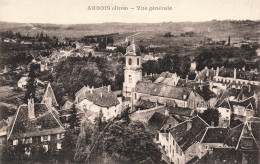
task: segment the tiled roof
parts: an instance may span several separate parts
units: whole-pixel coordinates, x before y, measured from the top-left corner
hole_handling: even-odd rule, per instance
[[[213,151],[214,152],[210,154],[208,153],[204,156],[197,162],[198,164],[215,163],[221,164],[222,163],[226,163],[230,164],[237,163],[242,163],[242,156],[243,158],[242,152],[240,152],[236,150],[233,148],[214,148]]]
[[[215,93],[210,90],[209,88],[204,86],[204,87],[201,88],[203,89],[198,89],[198,88],[194,91],[197,93],[206,101],[207,101],[212,98],[217,97]]]
[[[194,117],[190,120],[188,120],[170,129],[170,132],[173,137],[183,151],[185,151],[192,145],[196,142],[200,142],[202,138],[205,133],[207,127],[209,127],[209,125],[203,120],[198,116],[197,116],[195,117]],[[186,128],[190,125],[189,124],[192,126],[188,129]]]
[[[153,132],[155,132],[161,129],[167,120],[168,120],[169,116],[167,116],[164,114],[157,112],[156,111],[148,121],[148,128]]]
[[[214,74],[214,70],[208,69],[203,69],[202,71],[198,73],[197,77],[195,78],[196,82],[198,80],[204,81],[202,82],[208,81],[213,79],[215,72]],[[209,76],[207,76],[207,70],[209,72]]]
[[[8,124],[5,120],[1,120],[0,123],[0,129],[8,125]]]
[[[135,105],[135,107],[143,109],[148,109],[156,107],[156,103],[155,102],[151,102],[146,100],[141,100],[141,99],[137,101]]]
[[[205,135],[202,140],[202,143],[224,143],[224,141],[226,137],[227,133],[229,129],[227,128],[213,128],[209,127],[209,129],[208,127]]]
[[[230,101],[230,104],[233,105],[237,105],[242,106],[249,109],[256,109],[255,99],[256,98],[253,97],[249,98],[243,101]],[[253,106],[248,106],[251,105]]]
[[[42,103],[44,103],[49,100],[50,97],[51,99],[52,103],[51,101],[52,106],[55,106],[53,107],[58,106],[59,106],[56,100],[56,98],[54,94],[53,90],[49,82],[48,85],[45,91],[44,95],[42,99]]]
[[[215,106],[218,107],[226,108],[232,110],[232,108],[228,99],[228,98],[223,99],[225,100],[218,100],[218,101]]]
[[[88,91],[89,91],[90,88],[87,86],[88,87],[84,86],[77,92],[76,92],[75,96],[77,97],[82,94],[83,94]]]
[[[147,124],[148,120],[152,117],[152,115],[156,112],[163,114],[165,113],[165,109],[162,107],[158,107],[156,108],[144,110],[140,110],[135,112],[130,115],[130,119],[133,121],[137,121],[146,122]]]
[[[175,86],[177,85],[180,78],[178,77],[176,73],[164,72],[162,72],[159,77],[159,78],[156,79],[154,83],[161,83],[165,84],[169,86]]]
[[[174,107],[170,106],[165,106],[167,107],[163,107],[168,110],[169,110],[169,113],[172,114],[190,117],[191,116],[193,116],[194,112],[194,110],[189,108]]]
[[[71,108],[73,104],[73,102],[72,102],[68,100],[67,100],[63,106],[62,105],[62,110],[66,110]]]
[[[48,107],[44,104],[40,104],[36,103],[34,106],[35,112],[35,119],[29,119],[28,114],[28,106],[26,105],[21,105],[17,111],[13,120],[13,122],[11,126],[10,133],[8,139],[13,139],[26,137],[37,136],[52,134],[56,134],[61,132],[65,132],[65,130],[62,126],[60,120],[59,120],[57,115],[54,114],[52,110],[48,109]]]
[[[258,142],[256,140],[254,136],[253,137],[252,129],[250,129],[247,123],[244,123],[244,124],[241,137],[240,138],[238,143],[237,148],[243,150],[259,150],[260,145],[259,144],[259,139]],[[259,128],[258,129],[259,131]]]
[[[241,135],[244,124],[241,124],[233,128],[228,131],[227,136],[224,142],[226,144],[229,146],[234,147],[236,147]]]
[[[151,83],[139,81],[136,85],[136,90],[134,90],[138,93],[148,94],[150,95],[163,97],[175,99],[183,100],[183,95],[187,95],[187,98],[192,90],[190,88],[174,86],[169,86],[165,84],[157,83]]]
[[[86,99],[94,103],[95,105],[103,107],[110,107],[115,106],[119,104],[119,100],[117,99],[117,95],[110,91],[109,93],[107,87],[99,87],[101,88],[96,88],[92,90],[92,94],[90,90],[83,93],[85,94],[79,94],[79,102],[80,102],[85,99]]]

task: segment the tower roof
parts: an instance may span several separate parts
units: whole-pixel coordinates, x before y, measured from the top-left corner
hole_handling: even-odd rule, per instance
[[[131,44],[132,45],[129,45],[126,49],[126,55],[134,55],[139,56],[141,53],[139,45],[138,47],[134,42],[134,38]]]

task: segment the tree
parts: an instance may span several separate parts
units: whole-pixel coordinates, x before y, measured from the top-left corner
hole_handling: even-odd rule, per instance
[[[220,114],[218,110],[213,108],[209,108],[206,110],[201,114],[198,115],[203,119],[210,125],[211,125],[213,121],[214,125],[214,126],[218,126],[219,124],[219,120]]]
[[[26,91],[24,99],[24,101],[26,104],[29,98],[34,98],[35,100],[36,96],[35,98],[36,90],[36,82],[37,84],[36,77],[36,66],[35,64],[31,64],[30,69],[29,76],[28,74],[28,79],[26,87]]]
[[[189,57],[187,56],[180,58],[180,62],[178,62],[178,69],[177,74],[181,76],[181,78],[185,78],[189,71],[190,71],[190,67],[191,61]]]
[[[169,37],[169,38],[173,36],[171,33],[172,32],[168,32],[164,34],[164,37]]]
[[[98,127],[94,124],[86,117],[82,120],[82,121],[80,129],[80,133],[77,139],[76,150],[74,158],[75,161],[80,162],[85,160],[87,156],[90,152],[91,146],[96,139],[98,134],[99,134]]]
[[[0,154],[1,158],[1,163],[13,163],[14,157],[14,151],[11,147],[6,144],[8,143],[3,143],[3,146],[1,152],[1,156]]]
[[[76,109],[75,104],[73,104],[70,110],[70,118],[69,116],[70,129],[74,129],[79,127],[80,125],[80,121],[77,115],[77,113]]]
[[[74,161],[74,156],[76,151],[76,147],[77,137],[78,135],[75,129],[67,129],[65,133],[64,138],[62,140],[62,148],[58,154],[58,156],[57,157],[59,162],[65,163],[70,162],[70,163]]]
[[[151,159],[154,163],[158,163],[161,159],[161,152],[157,148],[156,144],[153,141],[153,135],[149,133],[141,122],[132,122],[128,124],[125,120],[120,120],[113,123],[104,134],[103,142],[104,150],[107,154],[112,155],[112,158],[120,163],[137,163],[141,161],[145,161]]]
[[[102,123],[103,125],[102,120],[103,122],[103,113],[101,109],[100,110],[98,118],[98,127],[100,132],[103,128],[101,127],[103,127]]]

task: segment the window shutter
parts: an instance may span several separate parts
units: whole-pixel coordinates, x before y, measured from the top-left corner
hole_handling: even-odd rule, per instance
[[[43,136],[41,136],[41,142],[43,142]]]
[[[51,136],[49,134],[48,136],[48,141],[52,140],[51,139]]]

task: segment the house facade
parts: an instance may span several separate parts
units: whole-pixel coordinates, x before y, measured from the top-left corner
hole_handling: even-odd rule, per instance
[[[28,99],[28,104],[24,104],[19,107],[14,117],[10,127],[10,130],[7,136],[8,144],[15,146],[21,143],[29,145],[34,144],[41,144],[45,149],[47,152],[50,148],[58,150],[61,149],[61,140],[65,132],[65,130],[61,123],[57,114],[53,112],[53,110],[48,108],[47,104],[41,103],[34,103],[34,99]],[[52,147],[49,146],[52,145]]]
[[[81,90],[77,92],[75,96],[76,98],[75,102],[77,107],[82,110],[87,114],[89,112],[94,113],[95,117],[99,116],[100,112],[102,112],[103,118],[106,120],[113,118],[120,114],[122,110],[122,101],[120,97],[119,97],[111,91],[111,86],[109,85],[110,86],[97,88],[92,87],[92,88],[84,86]]]

